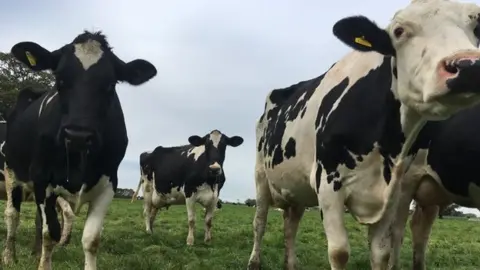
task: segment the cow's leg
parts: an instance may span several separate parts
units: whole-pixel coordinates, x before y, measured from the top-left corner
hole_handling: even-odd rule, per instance
[[[31,255],[36,255],[39,260],[42,253],[42,215],[38,209],[38,206],[37,209],[35,216],[35,241],[33,244],[32,251]]]
[[[5,242],[5,248],[2,255],[4,264],[8,265],[13,263],[17,260],[16,255],[16,234],[18,229],[21,204],[23,196],[23,189],[21,185],[18,185],[14,172],[10,169],[5,166],[5,182],[7,197],[7,203],[5,208],[4,217],[7,229],[7,234]]]
[[[153,208],[155,208],[155,207],[152,203],[153,190],[151,186],[149,185],[148,181],[143,181],[143,191],[144,199],[143,210],[143,214],[145,222],[146,230],[147,234],[151,234],[153,233],[152,229],[153,221],[151,217]]]
[[[210,242],[212,237],[211,234],[212,222],[216,206],[216,200],[214,200],[211,204],[207,205],[205,209],[205,216],[204,221],[205,219],[205,232],[204,241],[205,243],[209,243]]]
[[[284,231],[285,249],[284,268],[290,270],[294,270],[296,265],[295,242],[296,236],[298,229],[299,223],[304,213],[305,209],[304,207],[290,207],[285,209],[283,213],[284,223]]]
[[[410,222],[410,226],[412,234],[413,254],[413,270],[422,270],[426,269],[425,262],[426,249],[433,224],[438,214],[439,210],[439,206],[432,206],[422,207],[417,204],[413,214]]]
[[[342,270],[346,269],[347,264],[349,257],[350,249],[347,232],[345,226],[345,222],[344,218],[345,214],[344,201],[341,191],[334,192],[331,185],[327,184],[327,180],[322,182],[326,184],[320,185],[319,194],[318,192],[320,209],[322,209],[323,217],[323,223],[328,244],[328,252],[330,265],[332,270]]]
[[[252,250],[250,258],[249,257],[248,268],[250,270],[255,270],[260,269],[261,263],[260,255],[261,253],[261,246],[266,227],[267,219],[269,208],[272,202],[271,194],[269,188],[267,179],[265,173],[262,169],[257,168],[255,173],[256,195],[256,209],[255,216],[253,222],[253,227],[254,241]]]
[[[60,208],[62,213],[62,234],[59,243],[61,245],[66,245],[68,244],[70,240],[73,227],[73,224],[75,216],[71,207],[70,203],[63,198],[58,196],[57,200],[57,204]]]
[[[196,200],[195,196],[191,196],[187,198],[186,199],[186,203],[188,219],[188,234],[186,242],[187,242],[187,245],[191,246],[194,244],[195,228],[195,218],[196,220],[195,211],[195,206]]]
[[[88,213],[83,232],[82,241],[83,248],[85,255],[85,270],[96,270],[97,268],[96,264],[97,252],[99,247],[104,220],[108,210],[108,208],[114,196],[114,193],[111,182],[102,189],[89,204]]]
[[[160,209],[152,205],[149,218],[150,232],[153,232],[153,225],[156,218],[157,214],[159,210]]]
[[[56,203],[57,195],[53,193],[47,193],[45,188],[37,185],[35,188],[35,196],[37,204],[37,209],[40,213],[42,218],[42,249],[40,261],[38,269],[41,270],[48,270],[52,269],[51,263],[53,250],[56,243],[60,240],[61,234],[61,229],[56,208]]]
[[[371,269],[374,270],[384,270],[388,268],[390,253],[392,250],[392,225],[394,217],[389,214],[391,213],[385,213],[384,217],[376,223],[369,225],[368,230],[368,236],[370,247],[371,257],[370,255]]]
[[[390,254],[389,263],[389,269],[394,270],[400,270],[400,253],[403,242],[404,235],[405,229],[409,214],[409,210],[412,199],[412,192],[405,187],[402,187],[402,193],[395,216],[392,232],[392,249]]]

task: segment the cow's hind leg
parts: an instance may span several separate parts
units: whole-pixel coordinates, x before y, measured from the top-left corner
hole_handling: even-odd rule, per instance
[[[53,193],[47,194],[45,188],[35,187],[35,196],[37,204],[37,209],[40,213],[42,218],[42,249],[40,261],[38,269],[41,270],[48,270],[52,269],[52,256],[54,247],[56,243],[60,240],[61,234],[61,229],[56,208],[56,203],[57,195]]]
[[[36,213],[35,226],[35,236],[34,245],[33,245],[31,254],[34,255],[39,259],[41,255],[42,247],[42,219],[41,212],[37,209]]]
[[[114,192],[111,183],[105,185],[90,203],[89,205],[87,217],[83,231],[82,242],[83,248],[85,255],[85,270],[96,270],[97,268],[96,262],[98,249],[100,244],[101,236],[104,220],[108,210],[108,208],[114,197]]]
[[[295,244],[296,236],[298,229],[300,221],[304,213],[305,209],[304,207],[290,207],[285,209],[283,213],[284,223],[284,229],[285,251],[284,268],[290,270],[295,270],[296,261]]]
[[[7,197],[7,202],[4,214],[4,217],[7,229],[7,234],[5,242],[5,247],[2,255],[4,264],[8,265],[13,263],[17,260],[16,255],[16,235],[19,223],[20,212],[21,204],[23,196],[23,190],[22,186],[18,184],[14,172],[5,166],[5,181]]]
[[[272,202],[271,194],[269,189],[268,182],[266,175],[263,169],[257,168],[255,173],[256,195],[256,208],[255,216],[253,222],[253,227],[254,241],[252,250],[248,265],[248,270],[255,270],[260,269],[261,263],[260,255],[261,253],[261,246],[266,227],[267,219],[269,208]]]
[[[439,206],[432,206],[422,207],[417,204],[413,214],[410,222],[410,226],[412,234],[413,254],[413,270],[422,270],[426,269],[425,261],[426,249],[433,224],[438,214],[439,210]]]
[[[192,196],[187,198],[186,199],[186,203],[188,219],[188,234],[187,239],[186,241],[187,245],[191,246],[194,244],[195,228],[195,221],[196,217],[195,212],[195,205],[196,201],[194,197]]]
[[[144,196],[143,213],[146,231],[147,234],[152,234],[153,232],[152,227],[154,218],[152,218],[152,214],[154,210],[152,210],[156,207],[152,204],[153,189],[152,186],[147,182],[149,181],[143,181],[143,192]]]
[[[75,216],[71,207],[70,203],[63,198],[58,196],[57,200],[57,204],[61,210],[62,214],[62,234],[60,239],[59,244],[63,246],[67,245],[70,241],[71,236],[73,227],[73,224]]]

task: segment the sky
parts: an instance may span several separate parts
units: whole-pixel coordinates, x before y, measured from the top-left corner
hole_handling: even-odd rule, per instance
[[[335,22],[344,17],[361,14],[369,17],[382,26],[386,26],[393,15],[397,10],[408,4],[409,0],[391,0],[387,1],[369,0],[358,1],[348,0],[325,1],[311,0],[296,1],[286,0],[189,0],[167,1],[127,0],[37,1],[15,0],[0,9],[0,51],[9,51],[14,44],[23,41],[33,41],[53,51],[70,42],[84,30],[95,31],[102,30],[106,35],[116,54],[126,62],[139,58],[149,60],[158,70],[157,76],[143,85],[135,87],[124,84],[117,85],[117,89],[124,111],[129,138],[129,144],[126,155],[119,169],[119,188],[136,188],[139,180],[139,153],[154,149],[157,145],[168,146],[186,144],[190,135],[204,135],[214,129],[218,129],[228,136],[241,135],[245,141],[240,147],[227,149],[224,167],[227,181],[221,193],[222,200],[237,201],[255,197],[254,173],[255,155],[255,122],[262,113],[266,95],[273,89],[287,87],[300,81],[319,76],[350,50],[332,35],[332,27]]]

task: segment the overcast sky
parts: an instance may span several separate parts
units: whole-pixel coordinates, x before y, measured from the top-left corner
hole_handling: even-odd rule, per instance
[[[369,0],[358,1],[348,0],[325,1],[311,0],[296,1],[288,0],[188,0],[166,1],[126,0],[38,1],[16,0],[2,6],[0,13],[0,51],[9,51],[14,44],[21,41],[33,41],[51,50],[57,49],[72,40],[84,30],[102,30],[106,35],[116,54],[125,61],[143,58],[154,64],[159,74],[143,86],[135,87],[122,84],[116,87],[124,110],[130,142],[119,172],[119,188],[135,188],[139,179],[139,154],[160,145],[164,146],[186,144],[189,136],[196,134],[201,136],[214,129],[218,129],[229,136],[238,135],[245,139],[245,143],[236,148],[228,148],[224,166],[227,179],[220,198],[233,201],[256,197],[253,174],[255,159],[255,122],[262,113],[266,95],[271,89],[285,87],[321,74],[350,50],[332,35],[332,26],[336,21],[346,16],[362,14],[370,17],[382,26],[386,25],[396,10],[408,4],[409,0],[391,0],[387,1]]]

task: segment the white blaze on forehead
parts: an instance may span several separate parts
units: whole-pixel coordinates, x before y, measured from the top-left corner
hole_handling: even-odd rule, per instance
[[[84,69],[86,70],[99,61],[103,55],[103,51],[99,42],[95,40],[88,40],[87,42],[74,44],[75,50],[74,54],[78,59],[81,63]]]
[[[211,132],[209,137],[212,142],[214,147],[218,148],[218,146],[220,142],[222,135],[219,131],[215,131]]]

